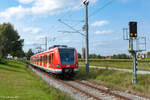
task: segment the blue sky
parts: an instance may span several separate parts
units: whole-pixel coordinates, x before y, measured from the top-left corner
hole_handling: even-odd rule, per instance
[[[27,51],[30,47],[35,51],[37,50],[34,48],[40,45],[32,45],[35,44],[44,44],[44,37],[47,36],[48,38],[48,46],[56,44],[62,44],[77,48],[78,52],[82,53],[81,52],[81,48],[85,45],[85,38],[78,33],[64,33],[59,31],[74,31],[69,28],[57,20],[60,19],[64,22],[72,26],[76,29],[81,31],[83,34],[82,28],[84,24],[83,19],[84,21],[84,7],[81,0],[0,0],[0,23],[9,22],[13,24],[15,29],[17,30],[21,37],[24,41],[24,50]],[[150,6],[150,0],[114,0],[111,4],[100,10],[99,9],[111,0],[89,0],[89,37],[90,53],[94,53],[104,55],[111,55],[121,53],[128,53],[128,41],[123,40],[123,35],[122,28],[128,28],[128,21],[138,21],[138,30],[139,36],[147,36],[147,51],[150,51],[150,45],[149,47],[150,37],[149,29],[150,27],[150,12],[149,14]],[[96,11],[95,15],[92,13]],[[41,47],[44,49],[44,46]]]

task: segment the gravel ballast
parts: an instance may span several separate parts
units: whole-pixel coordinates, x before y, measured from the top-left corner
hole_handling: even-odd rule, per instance
[[[29,67],[30,69],[40,77],[47,83],[49,84],[49,85],[61,90],[62,91],[66,93],[76,100],[96,100],[86,95],[85,94],[78,91],[58,81],[53,78],[51,78],[48,76],[37,70],[30,66]],[[119,99],[113,96],[111,96],[107,94],[105,94],[101,92],[83,85],[76,83],[73,81],[64,81],[70,84],[72,84],[76,87],[85,91],[97,97],[100,97],[100,99],[105,100],[119,100]],[[119,91],[117,91],[109,90],[113,93],[115,93],[129,98],[133,100],[150,100],[150,99],[145,98],[133,95]],[[93,85],[99,88],[107,89],[108,88],[98,85],[97,85],[90,83],[87,81],[82,80],[82,82],[89,83],[87,84]]]

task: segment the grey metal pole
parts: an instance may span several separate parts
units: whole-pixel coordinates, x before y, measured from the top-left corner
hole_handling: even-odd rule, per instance
[[[85,19],[86,33],[86,73],[89,73],[89,46],[88,33],[88,7],[89,1],[84,1],[85,9]]]
[[[133,40],[130,36],[129,41],[129,53],[130,51],[132,55],[133,47]]]
[[[135,83],[133,84],[137,83],[137,62],[136,51],[135,51],[132,53],[133,57],[133,76],[132,83]]]
[[[133,84],[137,83],[137,61],[136,52],[133,48],[133,38],[130,37],[129,40],[129,51],[131,54],[133,58],[132,66],[133,72],[133,77],[132,82]]]

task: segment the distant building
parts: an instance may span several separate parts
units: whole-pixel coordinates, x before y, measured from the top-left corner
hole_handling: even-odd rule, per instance
[[[138,56],[140,58],[145,58],[145,55],[143,53],[139,53]]]
[[[14,57],[12,56],[9,54],[8,53],[7,59],[12,59]]]
[[[111,58],[111,56],[106,56],[105,58],[106,60],[110,60]]]
[[[18,57],[14,57],[15,60],[18,60]]]
[[[20,60],[27,60],[27,57],[23,57],[21,58],[17,58]]]

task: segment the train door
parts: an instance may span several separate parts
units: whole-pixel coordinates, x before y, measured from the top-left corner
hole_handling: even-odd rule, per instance
[[[35,58],[35,66],[36,64],[36,56]]]
[[[42,55],[42,67],[44,67],[44,55]]]
[[[49,66],[49,52],[47,55],[47,69]]]
[[[49,64],[49,68],[53,67],[52,66],[52,54],[49,54],[49,58],[48,62]]]
[[[37,57],[37,66],[39,64],[38,55]]]
[[[36,65],[38,65],[38,55],[36,58]]]
[[[54,69],[55,65],[54,54],[53,52],[52,54],[52,66]]]
[[[38,56],[38,67],[40,64],[40,56]]]
[[[37,56],[36,58],[36,66],[37,64]]]
[[[47,67],[47,55],[45,55],[44,58],[45,58],[44,61],[44,67]]]
[[[35,56],[34,58],[34,65],[35,63]]]
[[[43,55],[43,67],[45,67],[45,55]]]
[[[40,66],[42,66],[42,56],[40,56]]]
[[[45,55],[43,55],[43,67],[45,67]]]

